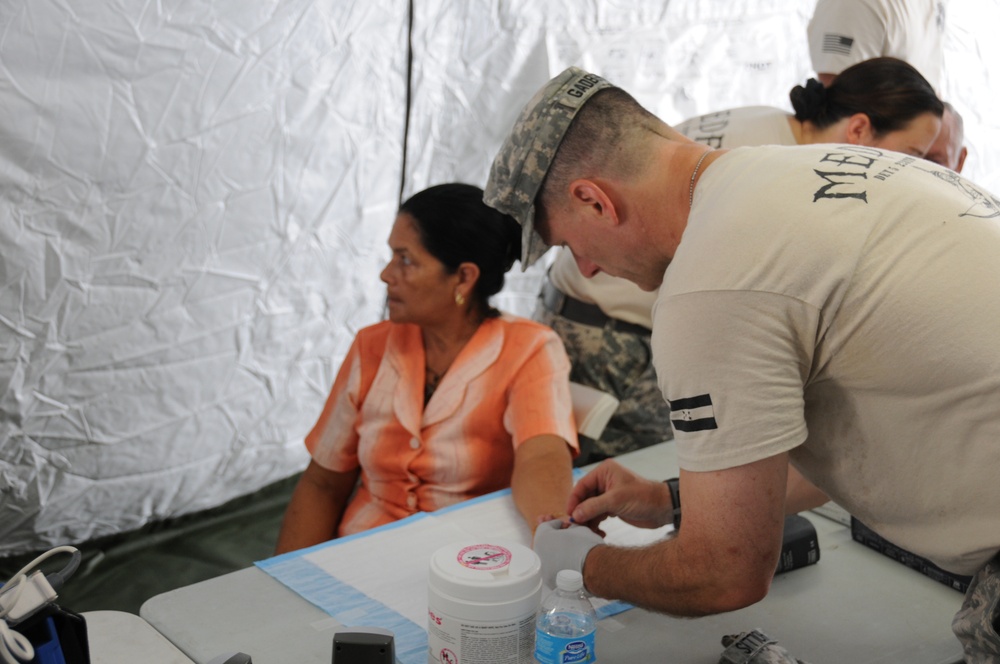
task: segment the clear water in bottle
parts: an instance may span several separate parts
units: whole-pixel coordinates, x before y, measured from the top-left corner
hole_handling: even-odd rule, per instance
[[[556,589],[545,598],[538,612],[536,623],[535,660],[540,664],[576,664],[596,662],[595,645],[596,615],[593,607],[583,588],[582,577],[576,570],[563,570],[558,573]]]

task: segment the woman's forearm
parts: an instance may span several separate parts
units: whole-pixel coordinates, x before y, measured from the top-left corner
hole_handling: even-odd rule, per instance
[[[533,533],[540,519],[565,515],[569,495],[572,488],[572,458],[568,444],[562,438],[552,435],[544,435],[529,439],[517,447],[511,484],[514,502]]]
[[[279,554],[311,546],[334,538],[340,521],[357,479],[358,472],[342,473],[326,469],[312,461],[298,482],[285,513],[278,538],[275,553]]]

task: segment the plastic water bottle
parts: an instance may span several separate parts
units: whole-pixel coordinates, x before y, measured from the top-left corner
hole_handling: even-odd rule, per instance
[[[550,593],[541,604],[536,621],[535,660],[541,664],[576,664],[596,662],[595,645],[596,613],[583,588],[582,574],[574,570],[561,570],[557,575],[555,590]]]

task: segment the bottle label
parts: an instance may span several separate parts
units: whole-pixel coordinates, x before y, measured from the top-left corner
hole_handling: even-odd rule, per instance
[[[495,621],[477,621],[460,618],[429,608],[428,613],[428,664],[516,664],[529,662],[531,657],[535,619],[533,612],[516,618],[505,617]]]
[[[568,638],[552,635],[539,630],[536,634],[535,649],[535,660],[540,664],[571,664],[592,663],[597,661],[594,649],[595,635],[593,631],[581,636]]]

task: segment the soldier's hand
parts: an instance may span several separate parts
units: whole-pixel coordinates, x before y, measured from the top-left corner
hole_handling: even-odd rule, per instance
[[[612,460],[606,460],[581,479],[574,487],[569,500],[568,511],[575,523],[588,526],[596,532],[600,532],[599,525],[606,517],[615,516],[632,525],[644,528],[656,528],[672,522],[672,506],[669,489],[664,483],[646,479],[629,470]]]

